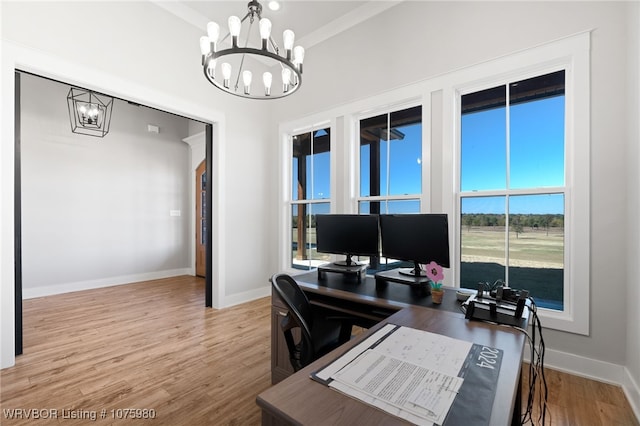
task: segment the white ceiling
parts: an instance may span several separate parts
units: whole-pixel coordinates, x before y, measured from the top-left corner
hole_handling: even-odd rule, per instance
[[[404,0],[372,1],[358,1],[326,0],[322,1],[304,0],[280,0],[281,6],[280,11],[271,11],[267,6],[268,0],[260,1],[263,7],[262,16],[270,19],[273,24],[273,34],[281,33],[284,29],[292,29],[296,35],[296,44],[302,45],[307,49],[359,23],[368,19]],[[229,16],[234,15],[243,18],[247,11],[248,0],[220,1],[188,1],[184,0],[174,1],[150,0],[154,3],[202,30],[205,36],[207,22],[212,21],[218,22],[226,34],[226,21]]]

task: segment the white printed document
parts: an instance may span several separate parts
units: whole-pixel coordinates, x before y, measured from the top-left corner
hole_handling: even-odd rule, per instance
[[[326,381],[329,386],[346,394],[416,424],[423,425],[442,424],[463,382],[463,378],[457,376],[474,344],[421,330],[391,325],[387,325],[365,341],[353,348],[334,363],[316,373],[316,377]]]

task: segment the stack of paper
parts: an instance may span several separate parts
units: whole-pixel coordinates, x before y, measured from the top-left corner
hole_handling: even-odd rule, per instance
[[[406,420],[419,425],[442,424],[464,380],[458,374],[472,346],[472,342],[467,342],[420,330],[388,324],[368,339],[352,349],[334,363],[315,374],[314,378],[325,381],[331,387]]]

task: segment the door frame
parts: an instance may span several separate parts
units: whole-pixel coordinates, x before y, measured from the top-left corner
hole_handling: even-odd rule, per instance
[[[208,171],[213,170],[213,162],[221,175],[224,170],[224,153],[226,121],[224,113],[207,105],[197,104],[164,92],[152,91],[132,81],[127,81],[89,66],[59,58],[3,40],[0,67],[0,88],[5,94],[2,98],[2,121],[15,122],[15,73],[21,71],[98,91],[110,93],[114,96],[205,123],[207,130],[207,141],[206,146]],[[7,194],[0,226],[5,232],[7,254],[0,263],[0,278],[15,285],[0,286],[1,298],[4,308],[1,314],[0,329],[0,369],[15,365],[16,334],[22,339],[22,333],[17,333],[17,316],[16,301],[22,302],[22,265],[16,265],[16,249],[21,243],[20,234],[16,235],[16,224],[20,224],[20,219],[15,216],[16,198],[21,192],[16,190],[16,144],[0,145],[3,158],[0,174],[2,186],[12,189]],[[206,281],[205,307],[218,307],[224,304],[224,269],[216,266],[224,263],[224,253],[208,244],[208,259],[211,265],[208,269]],[[223,228],[224,213],[220,179],[210,174],[208,189],[209,203],[208,214],[212,216],[212,209],[216,209],[216,221],[210,221],[208,241],[214,242],[213,236],[219,234]],[[3,127],[0,131],[3,140],[15,140],[16,124]],[[213,146],[214,133],[217,142]]]
[[[14,330],[15,348],[15,355],[21,355],[23,351],[23,324],[22,259],[21,182],[21,83],[20,75],[22,71],[15,70],[14,103],[15,107],[14,112],[14,245],[15,267],[14,294],[14,316],[15,326]],[[212,243],[211,221],[212,217],[212,187],[210,182],[212,174],[213,136],[213,125],[205,122],[205,158],[206,166],[205,171],[207,178],[205,193],[206,204],[205,219],[207,226],[206,236],[205,283],[205,307],[213,307],[212,252],[210,248]],[[42,78],[47,79],[47,77],[38,76]]]
[[[21,231],[22,227],[21,214],[21,80],[19,71],[15,71],[14,106],[14,216],[14,240],[15,274],[14,290],[15,292],[14,305],[15,313],[14,311],[15,331],[14,335],[15,343],[15,355],[21,355],[23,352],[23,326],[22,285],[22,235]]]
[[[207,177],[206,184],[206,195],[205,193],[206,205],[205,220],[207,225],[206,228],[206,260],[205,287],[205,307],[213,307],[213,261],[213,223],[212,219],[213,201],[213,154],[213,125],[208,122],[205,126],[205,150],[206,172]]]

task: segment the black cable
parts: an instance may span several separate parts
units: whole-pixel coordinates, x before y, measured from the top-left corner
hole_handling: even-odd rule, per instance
[[[540,336],[540,359],[539,364],[541,373],[540,375],[544,389],[544,399],[541,399],[541,419],[543,426],[545,421],[547,410],[548,388],[546,378],[544,372],[544,361],[545,349],[546,349],[544,341],[542,337],[542,327],[540,319],[537,313],[537,307],[536,309],[535,318],[536,324],[535,324],[538,328]],[[533,304],[535,307],[535,302]]]
[[[539,404],[539,415],[537,421],[544,426],[547,415],[547,410],[548,388],[544,371],[544,366],[545,344],[542,335],[542,327],[540,319],[537,313],[537,307],[533,298],[528,298],[531,303],[530,309],[533,318],[532,331],[532,335],[529,339],[531,350],[531,358],[529,370],[529,394],[527,400],[527,408],[521,419],[522,424],[530,423],[534,425],[533,412],[533,407],[535,403],[536,385],[540,380],[542,386]],[[536,347],[536,328],[541,340]]]
[[[530,304],[528,308],[532,316],[531,335],[524,329],[519,327],[487,321],[486,322],[504,326],[519,330],[527,337],[531,352],[529,368],[529,384],[526,409],[521,418],[521,424],[525,424],[529,423],[535,425],[533,414],[533,410],[535,403],[537,382],[541,382],[541,392],[539,403],[539,408],[538,423],[544,426],[547,416],[548,387],[544,371],[545,343],[542,334],[542,325],[539,317],[537,313],[537,306],[533,297],[528,297]],[[481,282],[484,291],[491,291],[500,285],[501,281],[498,280],[492,285],[486,282]],[[461,311],[466,314],[466,306],[460,305]],[[536,333],[539,334],[539,343],[536,344]]]

